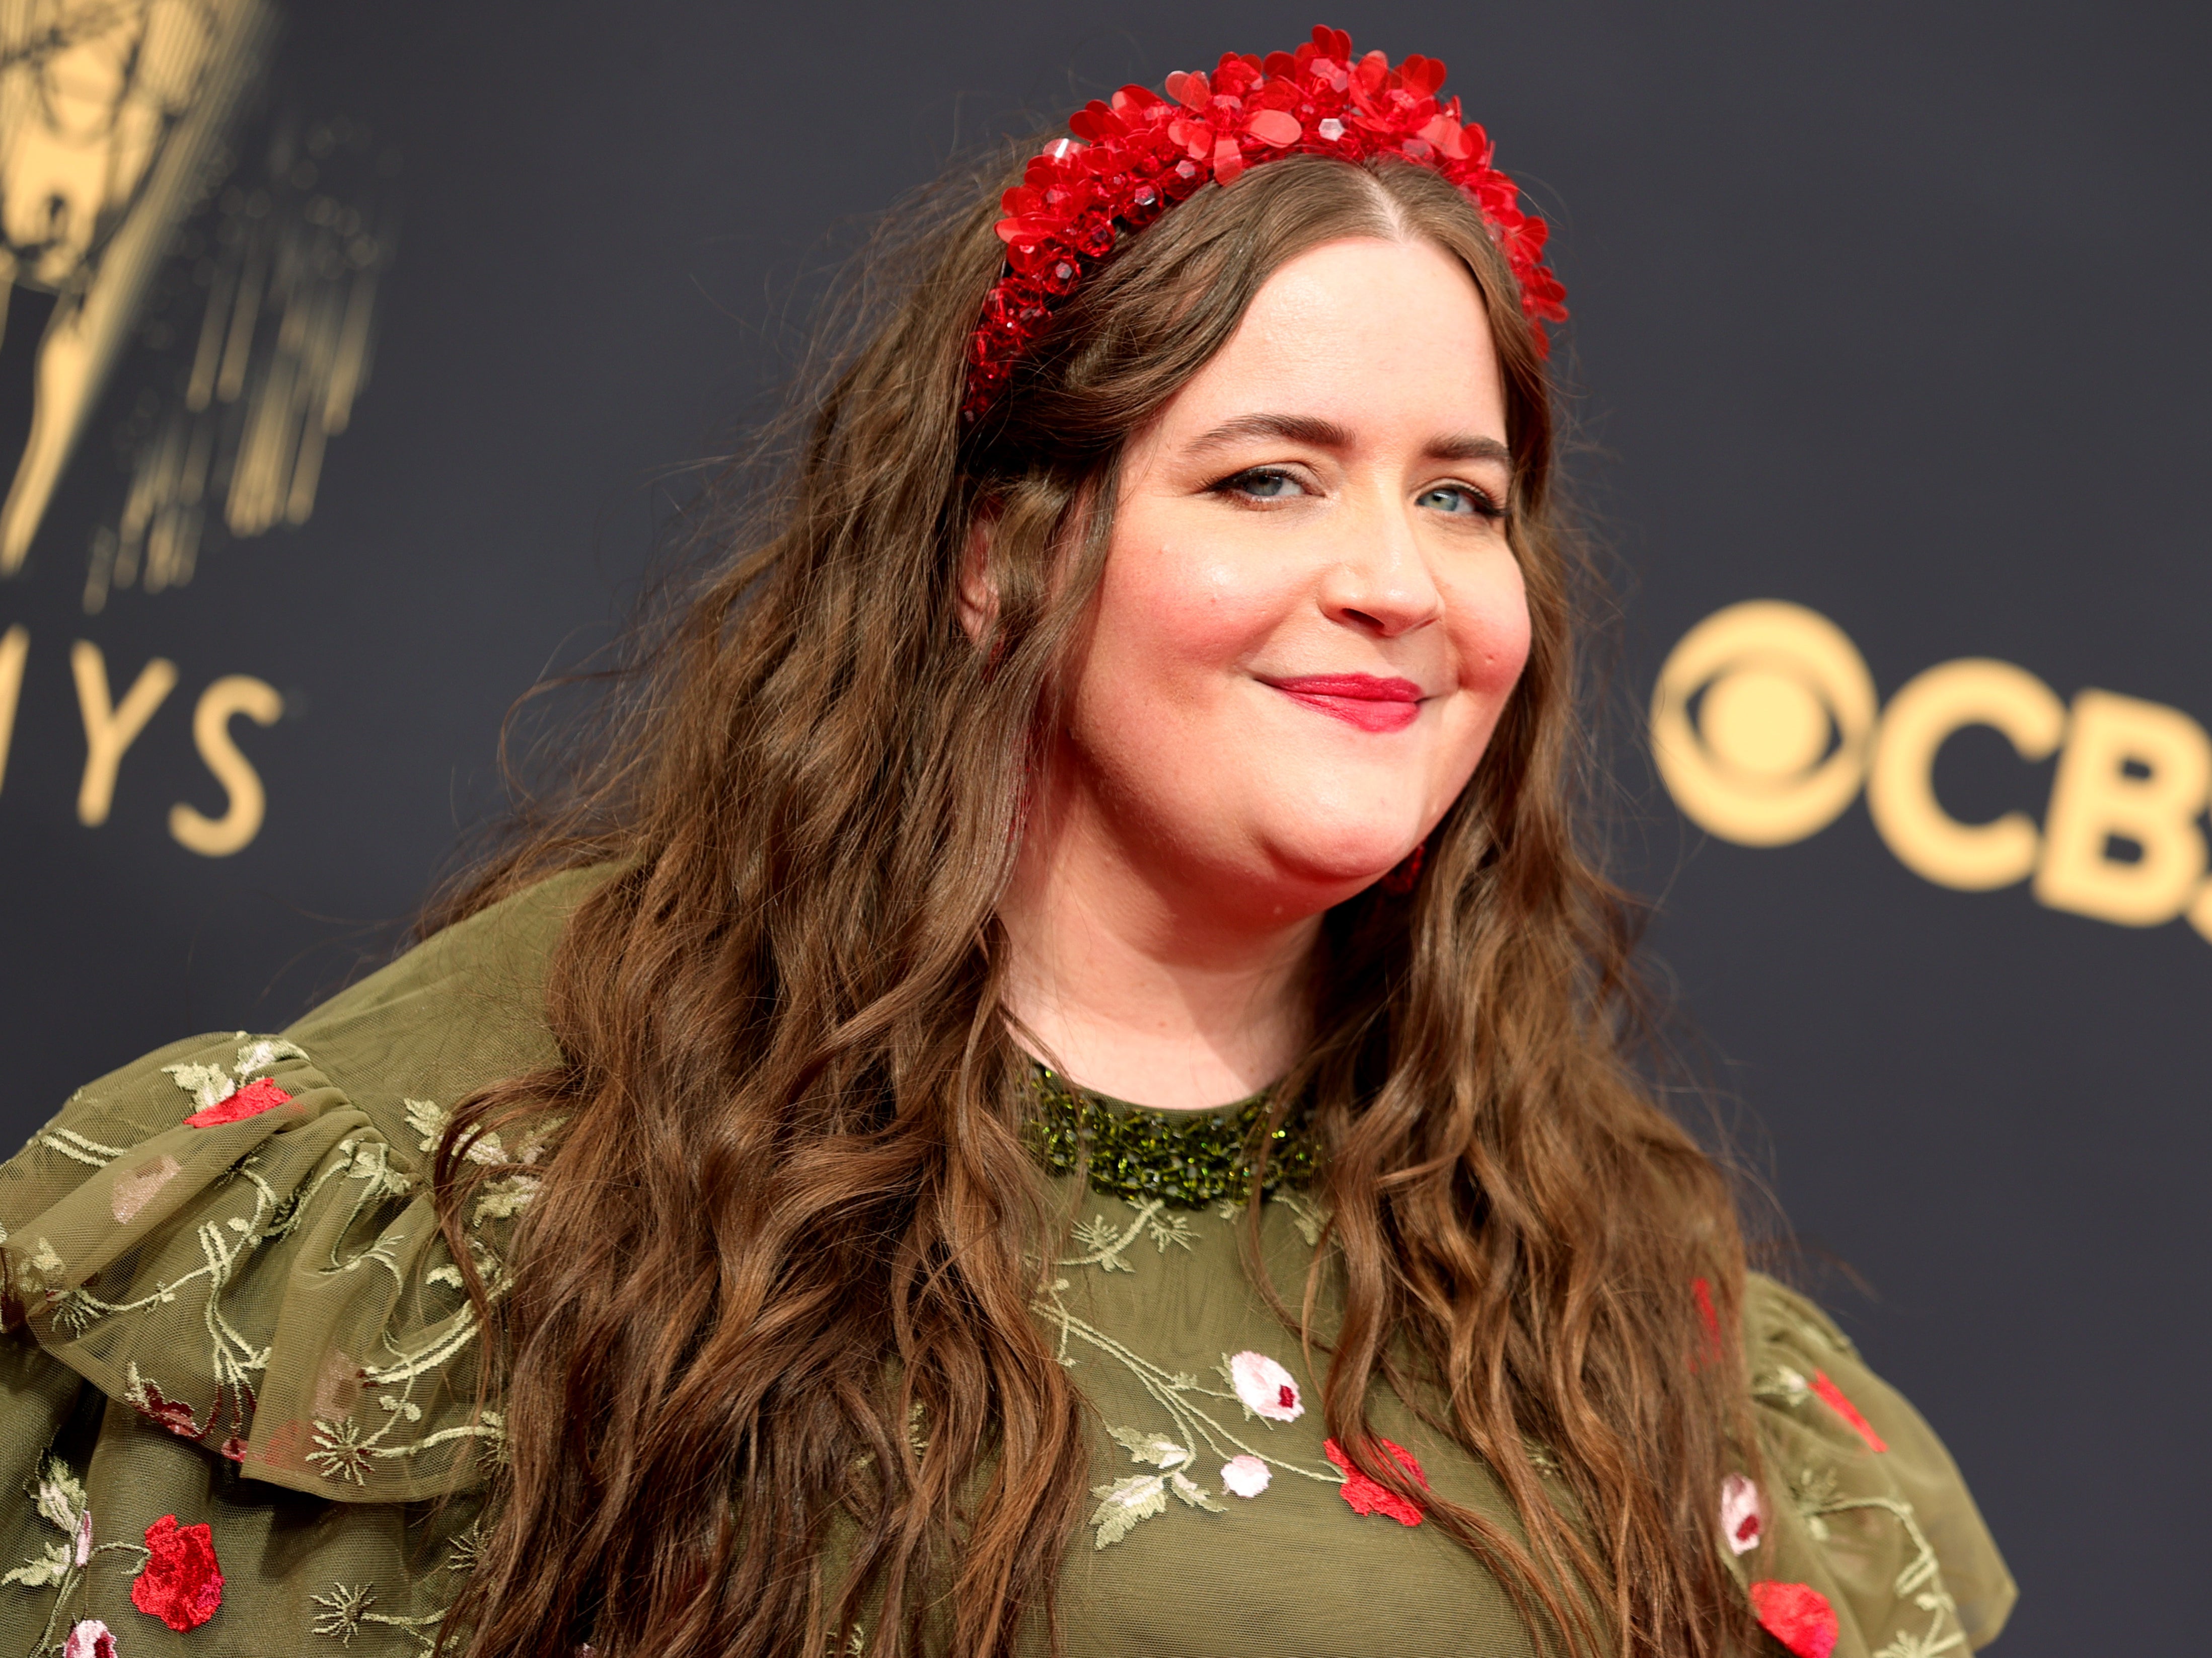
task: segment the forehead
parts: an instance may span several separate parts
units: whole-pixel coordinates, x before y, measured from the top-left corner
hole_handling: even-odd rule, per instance
[[[1162,435],[1170,442],[1261,406],[1322,417],[1378,440],[1404,435],[1422,442],[1437,428],[1504,438],[1504,408],[1498,362],[1480,295],[1463,263],[1431,243],[1362,238],[1327,243],[1284,264],[1263,284],[1229,343],[1172,402]]]

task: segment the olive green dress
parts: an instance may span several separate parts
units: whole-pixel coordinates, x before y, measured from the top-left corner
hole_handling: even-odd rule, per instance
[[[430,1207],[428,1156],[455,1102],[482,1084],[553,1058],[539,1010],[541,963],[590,874],[558,878],[447,932],[276,1035],[229,1033],[179,1042],[82,1090],[0,1173],[0,1220],[12,1292],[0,1358],[0,1655],[420,1655],[475,1558],[484,1472],[501,1452],[497,1408],[473,1408],[478,1328]],[[1062,1578],[1072,1654],[1533,1655],[1503,1588],[1411,1507],[1339,1464],[1325,1436],[1314,1372],[1250,1284],[1238,1254],[1235,1114],[1150,1114],[1048,1085],[1048,1159],[1090,1145],[1090,1181],[1060,1174],[1073,1224],[1037,1310],[1096,1413],[1093,1503]],[[1948,1456],[1929,1430],[1812,1305],[1769,1280],[1753,1280],[1745,1322],[1768,1486],[1713,1493],[1714,1540],[1785,1649],[1820,1658],[1931,1658],[1993,1638],[2014,1597],[2010,1580]],[[522,1135],[471,1152],[495,1169],[468,1220],[477,1261],[497,1294],[504,1238],[535,1188],[544,1145]],[[1487,1470],[1378,1395],[1374,1424],[1437,1493],[1510,1515]],[[1300,1280],[1322,1218],[1289,1179],[1262,1199],[1263,1254],[1279,1283]]]

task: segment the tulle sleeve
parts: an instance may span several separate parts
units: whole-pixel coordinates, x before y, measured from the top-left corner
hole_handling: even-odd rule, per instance
[[[473,1358],[478,1328],[430,1205],[425,1152],[392,1139],[325,1077],[295,1042],[239,1034],[179,1045],[82,1092],[0,1173],[0,1224],[6,1225],[7,1321],[25,1324],[46,1352],[147,1419],[228,1460],[255,1479],[340,1501],[407,1501],[455,1489],[498,1430],[476,1409]],[[510,1183],[526,1193],[530,1177],[520,1169]]]
[[[574,881],[544,887],[462,924],[277,1035],[221,1034],[179,1042],[78,1091],[0,1173],[0,1649],[81,1654],[274,1653],[344,1648],[351,1657],[425,1653],[473,1558],[483,1492],[502,1443],[498,1400],[477,1393],[484,1336],[431,1203],[430,1153],[455,1103],[477,1086],[556,1060],[533,977],[579,889]],[[473,1263],[497,1297],[507,1234],[532,1195],[555,1124],[483,1137],[468,1155],[491,1166],[465,1224]]]
[[[2014,1583],[1950,1455],[1912,1406],[1869,1369],[1848,1339],[1812,1303],[1770,1279],[1753,1274],[1745,1295],[1745,1329],[1764,1473],[1759,1483],[1735,1479],[1723,1495],[1721,1528],[1762,1622],[1783,1647],[1800,1658],[1927,1658],[1980,1648],[1996,1637],[2017,1595]]]

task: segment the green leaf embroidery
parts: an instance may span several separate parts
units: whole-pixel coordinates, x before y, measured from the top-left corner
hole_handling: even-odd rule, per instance
[[[238,1050],[234,1067],[240,1078],[254,1071],[265,1070],[285,1060],[307,1060],[308,1056],[300,1047],[288,1040],[278,1038],[263,1038],[246,1043]]]
[[[162,1067],[179,1088],[191,1096],[198,1110],[206,1110],[222,1102],[238,1090],[235,1080],[221,1066],[185,1063]]]
[[[0,1576],[0,1585],[18,1583],[35,1588],[59,1582],[70,1570],[71,1557],[69,1549],[61,1544],[47,1544],[43,1557],[36,1560],[27,1559],[22,1565]]]
[[[433,1151],[446,1127],[448,1114],[434,1102],[404,1097],[402,1102],[408,1125],[422,1137],[419,1149],[425,1153]]]
[[[1167,1479],[1163,1475],[1132,1475],[1111,1485],[1093,1487],[1093,1495],[1103,1498],[1089,1521],[1096,1528],[1095,1548],[1102,1549],[1125,1538],[1139,1521],[1165,1512]]]
[[[73,1537],[77,1532],[88,1500],[83,1487],[64,1461],[48,1454],[40,1469],[36,1510],[52,1524]]]
[[[1224,1513],[1228,1511],[1224,1505],[1214,1500],[1202,1489],[1178,1471],[1169,1474],[1170,1487],[1179,1498],[1188,1504],[1210,1512]]]
[[[1126,1427],[1109,1428],[1109,1435],[1129,1453],[1133,1461],[1169,1470],[1188,1465],[1192,1460],[1191,1451],[1164,1436]]]
[[[539,1176],[528,1174],[519,1174],[489,1182],[480,1192],[471,1224],[480,1225],[487,1218],[510,1218],[520,1212],[534,1197],[539,1186]],[[471,1145],[470,1155],[473,1157],[477,1147]]]

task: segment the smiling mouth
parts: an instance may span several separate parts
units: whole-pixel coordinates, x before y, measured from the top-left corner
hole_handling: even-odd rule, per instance
[[[1361,673],[1308,676],[1262,681],[1293,701],[1354,727],[1371,732],[1394,732],[1406,729],[1417,720],[1423,695],[1418,684],[1402,678],[1384,678]]]

